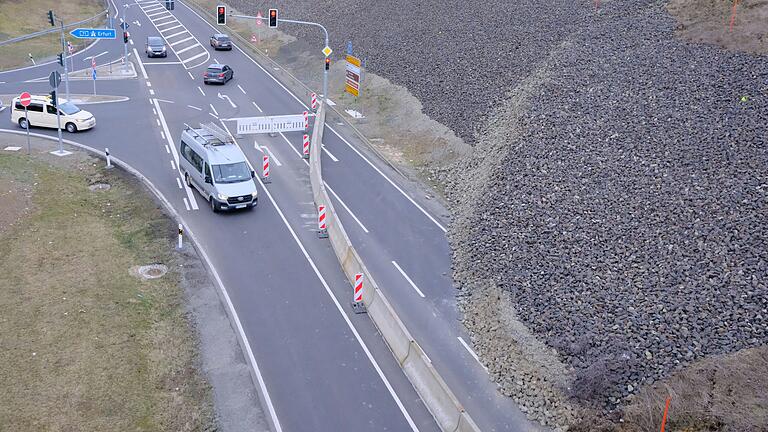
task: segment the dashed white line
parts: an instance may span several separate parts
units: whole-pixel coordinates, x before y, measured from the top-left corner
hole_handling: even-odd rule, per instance
[[[187,71],[188,74],[190,78],[194,80],[194,77],[191,72]]]
[[[338,159],[329,151],[327,149],[325,145],[324,146],[323,144],[322,149],[334,162],[339,162],[339,159]]]
[[[173,140],[161,109],[159,103],[157,99],[152,99],[151,101],[157,110],[163,129],[168,139],[174,160],[178,162],[179,156],[174,145]],[[191,205],[194,210],[198,210],[199,208],[190,188],[186,186],[185,191],[189,199]],[[180,169],[179,171],[180,175],[181,173]]]
[[[134,41],[131,39],[129,39],[129,43],[133,46],[134,45]]]
[[[187,107],[200,111],[202,111],[202,108],[196,107],[197,106],[187,105]]]
[[[190,206],[188,201],[186,197],[183,198],[183,199],[185,206],[186,210],[189,211],[190,211]],[[177,179],[178,181],[178,178]]]
[[[263,112],[263,110],[255,103],[257,102],[252,101],[252,104],[260,111],[258,112]]]
[[[352,217],[363,230],[365,233],[369,233],[368,229],[367,229],[351,210],[340,198],[330,186],[324,181],[325,186],[342,206]]]
[[[201,87],[199,86],[197,87],[200,93],[204,96],[205,96],[205,94]]]
[[[146,85],[149,87],[153,87],[152,86],[150,81],[146,81]]]
[[[149,89],[150,96],[151,95],[155,95],[155,93],[153,89]]]
[[[243,94],[247,94],[245,90],[241,87],[242,86],[238,84],[237,86]]]
[[[176,170],[176,166],[172,158],[170,161],[171,166],[173,170]]]
[[[219,64],[219,62],[216,58],[212,59],[214,60],[214,63]]]
[[[163,131],[159,132],[161,133],[161,136],[164,141],[166,139],[165,135]]]
[[[183,187],[181,181],[179,177],[176,177],[177,184],[179,189],[183,189]]]
[[[397,262],[393,260],[391,262],[394,266],[409,283],[416,292],[423,298],[426,296],[423,293],[416,285],[411,279],[402,269],[397,263]]]
[[[169,154],[171,153],[170,150],[169,146],[166,143],[165,148],[166,152]]]
[[[157,112],[155,108],[152,108],[153,112],[153,113],[156,117],[157,113]]]
[[[212,104],[209,104],[210,107],[213,112],[217,117],[219,114],[215,108]]]
[[[486,371],[487,373],[488,369],[484,366],[486,365],[483,365],[478,356],[472,349],[464,340],[461,336],[457,337],[459,341],[470,354]]]
[[[159,119],[156,119],[157,125],[157,126],[161,126]]]

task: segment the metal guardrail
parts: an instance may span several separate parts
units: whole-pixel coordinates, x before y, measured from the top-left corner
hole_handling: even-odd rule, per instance
[[[50,29],[29,34],[10,39],[4,41],[0,41],[0,46],[8,45],[52,33],[57,33],[62,30],[58,27],[52,27]],[[98,14],[80,21],[68,24],[64,26],[64,29],[70,29],[88,22],[99,18],[107,14],[109,10],[104,10]]]

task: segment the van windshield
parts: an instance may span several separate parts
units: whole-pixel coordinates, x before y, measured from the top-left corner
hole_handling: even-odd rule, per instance
[[[58,107],[63,113],[67,115],[71,115],[81,111],[76,105],[70,102],[64,102],[66,103],[59,104]]]
[[[245,181],[251,179],[251,174],[248,165],[244,162],[238,162],[240,163],[212,165],[213,175],[216,183],[235,183]]]

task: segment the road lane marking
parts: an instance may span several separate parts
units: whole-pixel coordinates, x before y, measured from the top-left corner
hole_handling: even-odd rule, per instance
[[[149,14],[145,15],[149,18],[153,17],[154,16],[166,14],[166,11],[163,10],[163,11],[151,14]],[[163,7],[159,7],[151,10],[143,10],[146,12],[153,12],[157,10],[164,9]],[[172,16],[173,15],[167,14],[170,16]]]
[[[200,92],[204,97],[205,95],[205,94],[201,87],[199,86],[197,87]]]
[[[478,356],[470,346],[465,342],[463,338],[459,336],[457,338],[459,341],[470,354],[481,366],[487,372],[489,371],[488,370],[486,366],[481,362]]]
[[[252,101],[252,104],[260,111],[258,112],[263,112],[263,110],[257,105],[255,101]]]
[[[329,125],[327,127],[348,146],[364,160],[378,173],[385,179],[398,191],[416,207],[436,225],[444,232],[448,230],[441,224],[438,221],[407,194],[395,183],[359,151]]]
[[[169,143],[173,157],[178,167],[179,156],[174,145],[172,136],[169,130],[163,114],[157,99],[152,99],[151,101],[157,110],[158,116],[160,119],[161,124]],[[190,204],[194,210],[198,210],[199,208],[190,188],[186,186],[185,191],[189,200]],[[179,173],[183,176],[179,168]]]
[[[409,283],[416,292],[423,298],[425,298],[425,295],[423,293],[397,263],[397,262],[393,260],[391,262],[394,266]]]
[[[213,59],[215,64],[219,64],[219,61],[215,58]]]
[[[307,261],[320,281],[350,330],[353,334],[381,379],[385,385],[413,431],[419,432],[419,430],[404,406],[372,354],[332,291],[313,260],[275,200],[272,195],[261,180],[260,176],[256,176],[255,180],[257,181],[277,212]],[[231,133],[224,122],[220,122],[225,129],[231,137]],[[233,141],[238,142],[232,137]]]
[[[139,64],[142,75],[145,80],[148,79],[147,73],[143,63],[140,57],[136,48],[133,48],[133,51],[138,63]]]
[[[165,135],[163,131],[159,132],[161,133],[161,136],[164,141],[166,139]]]
[[[148,87],[152,87],[151,83],[150,81],[146,81],[147,88]]]
[[[194,81],[194,77],[191,72],[187,71],[188,75],[189,75],[190,79],[193,79]]]
[[[282,165],[278,159],[271,151],[268,147],[264,146],[266,147],[262,147],[266,150],[270,157],[278,167]]]
[[[167,21],[170,22],[179,22],[172,15],[168,15],[168,16],[161,17],[154,19],[150,19],[153,24],[160,25],[158,22],[162,20],[170,19],[172,21]]]
[[[194,38],[190,36],[190,37],[185,38],[170,44],[170,46],[174,46],[184,42],[186,42],[190,40],[194,39]],[[172,36],[168,36],[169,39]]]
[[[238,84],[237,86],[243,94],[247,94],[245,90],[241,87],[242,86]]]
[[[165,36],[166,40],[173,37],[181,35],[188,32],[187,30],[183,30],[183,31],[178,32],[171,35]]]
[[[133,39],[129,39],[130,44],[131,44],[133,47],[134,43]]]
[[[215,108],[212,104],[209,104],[210,107],[213,112],[217,117],[219,114]]]
[[[339,158],[338,160],[330,151],[328,151],[325,145],[322,145],[322,150],[335,162],[339,162]]]
[[[155,108],[152,108],[154,116],[155,115],[157,115],[157,112]]]
[[[156,119],[157,125],[157,126],[161,126],[159,119]]]
[[[325,186],[342,206],[352,217],[363,230],[365,233],[369,233],[369,231],[349,208],[340,198],[330,186],[324,181]]]
[[[209,115],[218,120],[220,118],[212,113],[208,113]]]
[[[163,30],[159,30],[161,34],[168,31],[173,30],[177,28],[184,27],[180,24]],[[166,23],[164,24],[159,24],[159,26],[167,25],[172,23]]]
[[[152,61],[154,62],[146,63],[145,66],[168,65],[178,65],[182,64],[181,62],[167,61],[168,62],[160,61]]]
[[[190,211],[190,208],[189,203],[186,197],[183,198],[183,199],[185,206],[186,210],[189,211]],[[178,181],[178,178],[177,179]]]
[[[200,111],[202,111],[202,108],[196,107],[197,106],[187,105],[187,107]]]
[[[175,164],[173,160],[170,160],[170,163],[173,171],[174,170],[175,172],[176,168]]]
[[[209,55],[209,53],[203,47],[204,51],[204,52],[201,53],[188,59],[182,61],[182,63],[184,63],[189,62],[205,55]],[[199,45],[199,44],[195,46],[201,46],[202,49],[202,45]]]
[[[179,177],[176,177],[177,184],[179,189],[183,189],[183,187],[181,181]]]
[[[167,153],[169,154],[171,153],[168,145],[166,143],[165,148]]]
[[[237,108],[237,107],[228,95],[223,95],[220,93],[217,94],[218,98],[223,100],[226,99],[233,108]]]
[[[155,95],[155,93],[153,89],[149,89],[150,96],[151,95]]]
[[[187,47],[175,52],[178,55],[195,48],[199,46],[199,44],[194,44],[188,47]]]

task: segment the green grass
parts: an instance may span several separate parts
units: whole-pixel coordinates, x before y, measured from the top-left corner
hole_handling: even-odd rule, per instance
[[[51,28],[47,15],[48,10],[52,10],[67,23],[75,22],[95,15],[103,11],[105,5],[103,0],[0,0],[0,40],[5,40]],[[0,71],[21,66],[32,65],[27,54],[31,53],[37,62],[54,56],[62,50],[58,32],[6,46],[0,47]],[[67,38],[80,49],[85,46],[83,41],[78,41],[72,38]],[[97,25],[102,26],[105,21],[101,20]]]
[[[197,370],[196,342],[186,315],[172,246],[173,223],[164,216],[136,183],[115,171],[105,173],[89,159],[67,169],[21,155],[0,155],[0,184],[31,192],[32,207],[12,226],[0,232],[0,329],[0,430],[21,431],[97,430],[102,431],[175,431],[211,429],[214,424],[209,387]],[[133,266],[157,262],[167,263],[171,271],[159,280],[143,281],[129,273]],[[95,182],[109,182],[113,189],[93,193],[87,186]],[[8,194],[0,196],[0,205],[8,204]]]

